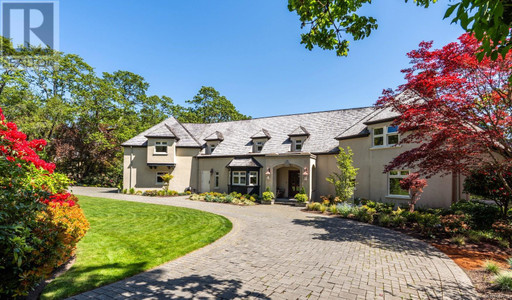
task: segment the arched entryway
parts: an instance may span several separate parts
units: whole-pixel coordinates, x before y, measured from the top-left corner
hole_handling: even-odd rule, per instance
[[[275,192],[277,198],[292,198],[300,191],[302,179],[301,172],[301,167],[293,165],[289,165],[287,166],[282,166],[276,167],[275,175]]]

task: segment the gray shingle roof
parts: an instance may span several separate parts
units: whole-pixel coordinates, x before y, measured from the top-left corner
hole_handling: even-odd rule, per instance
[[[201,147],[201,144],[190,134],[186,128],[173,117],[169,118],[141,133],[129,140],[123,143],[122,146],[147,146],[147,137],[153,137],[153,133],[157,134],[166,134],[166,132],[171,132],[177,140],[176,145],[180,147]],[[154,136],[157,137],[167,137],[172,138],[169,136]]]
[[[310,135],[303,145],[302,152],[321,153],[336,153],[339,143],[335,138],[341,133],[374,111],[373,107],[359,108],[298,114],[259,118],[248,120],[215,123],[211,124],[199,124],[187,123],[183,124],[197,140],[201,141],[215,131],[222,132],[224,139],[215,149],[213,153],[207,156],[230,156],[247,155],[252,153],[253,147],[251,137],[264,127],[272,138],[265,143],[261,154],[278,153],[288,153],[291,149],[291,142],[288,135],[300,126],[304,127]]]
[[[344,138],[363,133],[367,126],[362,123],[375,117],[381,111],[371,107],[358,108],[268,117],[237,121],[224,122],[208,124],[180,123],[172,117],[160,123],[122,144],[124,146],[147,146],[147,137],[155,133],[165,133],[170,132],[177,137],[177,147],[201,147],[205,145],[205,140],[212,138],[216,139],[223,138],[212,154],[205,154],[204,148],[200,155],[211,156],[242,156],[252,154],[253,148],[252,138],[272,136],[265,144],[260,154],[286,153],[291,151],[290,133],[295,133],[303,135],[309,134],[303,145],[302,152],[321,153],[336,153],[339,145],[336,138]]]
[[[153,129],[146,134],[145,133],[145,137],[149,138],[153,137],[158,138],[158,137],[165,138],[176,138],[176,136],[173,132],[171,128],[166,124],[163,125],[165,126],[154,127],[150,129]]]

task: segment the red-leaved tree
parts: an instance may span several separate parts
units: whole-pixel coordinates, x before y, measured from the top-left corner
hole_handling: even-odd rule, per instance
[[[412,212],[414,211],[415,205],[419,200],[424,189],[427,185],[426,179],[420,179],[418,173],[413,173],[400,181],[400,187],[405,190],[409,191],[410,200],[409,201],[409,211]]]
[[[385,90],[382,97],[377,102],[378,107],[391,109],[401,113],[394,123],[399,126],[399,131],[402,135],[401,144],[414,144],[414,148],[402,153],[386,166],[386,171],[399,168],[407,168],[416,169],[423,176],[428,177],[438,174],[444,175],[454,172],[459,172],[468,175],[473,170],[485,167],[495,171],[501,185],[512,195],[512,182],[508,182],[505,176],[512,164],[512,89],[508,80],[512,73],[512,50],[505,56],[493,61],[487,58],[480,61],[474,56],[478,51],[479,44],[475,38],[468,34],[460,36],[458,42],[453,42],[439,49],[432,49],[432,42],[422,42],[417,50],[408,53],[412,66],[402,71],[407,82],[394,90]]]

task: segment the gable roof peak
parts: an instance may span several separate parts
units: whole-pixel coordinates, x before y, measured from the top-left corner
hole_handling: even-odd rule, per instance
[[[205,138],[203,139],[206,141],[220,141],[224,140],[223,134],[221,132],[217,131],[214,132]]]
[[[309,136],[310,134],[306,129],[305,127],[301,126],[298,127],[291,133],[287,135],[291,137],[296,136]]]
[[[258,132],[251,136],[251,139],[264,138],[270,139],[271,138],[270,134],[267,129],[262,128],[262,129],[258,131]]]
[[[163,126],[156,126],[156,127],[145,134],[144,137],[149,138],[176,138],[176,136],[169,125],[165,123],[164,122]]]

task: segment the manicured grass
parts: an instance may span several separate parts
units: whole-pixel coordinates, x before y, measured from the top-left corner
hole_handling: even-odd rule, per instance
[[[79,201],[91,226],[90,230],[77,247],[77,260],[71,269],[48,285],[43,292],[42,299],[59,299],[92,289],[128,277],[164,263],[211,243],[224,235],[231,230],[232,226],[231,222],[222,216],[196,210],[176,207],[80,196]]]

